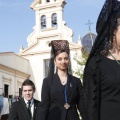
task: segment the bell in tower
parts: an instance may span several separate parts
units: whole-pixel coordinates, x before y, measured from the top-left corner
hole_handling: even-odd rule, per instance
[[[58,14],[54,13],[52,15],[52,27],[57,27],[57,15]]]
[[[44,14],[41,18],[41,28],[44,29],[46,28],[46,16]]]

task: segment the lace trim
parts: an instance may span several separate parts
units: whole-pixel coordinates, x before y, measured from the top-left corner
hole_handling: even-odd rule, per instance
[[[87,117],[86,120],[96,120],[95,117],[96,119],[98,112],[96,115],[97,110],[96,112],[97,108],[96,110],[97,100],[97,95],[96,95],[98,91],[97,90],[97,79],[96,81],[97,74],[96,74],[98,69],[97,64],[95,60],[96,59],[92,60],[91,61],[85,71],[86,71],[85,73],[85,77],[83,83],[83,89],[84,93],[83,95],[84,99],[85,113],[86,115],[87,113]],[[91,65],[93,66],[90,66]]]

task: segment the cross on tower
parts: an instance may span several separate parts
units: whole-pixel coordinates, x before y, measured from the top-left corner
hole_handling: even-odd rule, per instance
[[[91,24],[94,24],[90,22],[90,20],[87,21],[89,22],[84,25],[88,25],[89,31],[91,31]]]
[[[93,38],[91,32],[91,27],[90,29],[91,25],[92,24],[94,24],[90,22],[90,20],[87,21],[89,22],[84,25],[88,25],[90,37],[91,37],[92,44],[93,46]]]

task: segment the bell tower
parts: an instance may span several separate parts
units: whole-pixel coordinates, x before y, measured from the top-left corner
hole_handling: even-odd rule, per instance
[[[65,0],[34,0],[30,7],[35,11],[36,22],[34,27],[32,28],[34,29],[33,33],[30,34],[27,39],[28,45],[29,46],[30,46],[36,42],[36,41],[41,40],[48,40],[46,41],[61,39],[66,39],[72,41],[72,39],[73,33],[71,29],[66,26],[66,22],[64,21],[63,20],[63,10],[66,3]]]
[[[33,27],[34,31],[27,37],[28,46],[24,49],[22,45],[20,51],[19,55],[29,60],[28,69],[30,77],[30,79],[34,81],[36,85],[36,89],[37,91],[41,91],[43,80],[47,75],[49,67],[50,55],[51,47],[49,47],[49,44],[51,40],[68,40],[70,44],[71,54],[71,59],[74,54],[74,50],[76,54],[76,49],[80,49],[80,45],[76,44],[72,42],[73,35],[73,31],[68,27],[67,27],[66,23],[63,19],[63,11],[66,4],[65,0],[34,0],[30,7],[35,11],[35,26]],[[35,94],[36,98],[38,98],[40,99],[41,94],[36,92]]]

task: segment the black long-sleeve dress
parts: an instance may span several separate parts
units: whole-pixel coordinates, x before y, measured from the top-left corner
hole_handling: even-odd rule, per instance
[[[108,58],[104,56],[100,56],[99,58],[98,56],[92,58],[88,65],[88,67],[86,70],[86,75],[84,79],[84,84],[83,89],[84,87],[84,97],[85,113],[88,116],[84,119],[89,120],[120,120],[120,65],[114,60]]]

